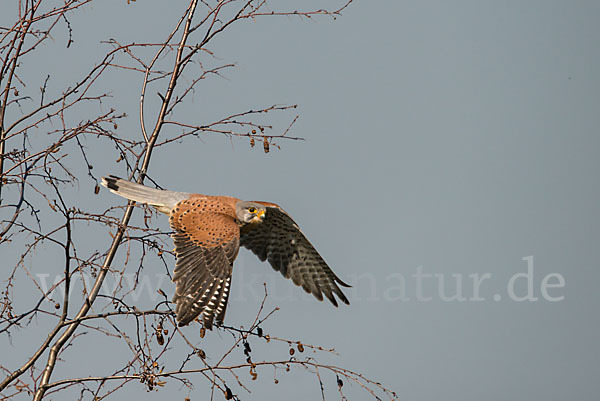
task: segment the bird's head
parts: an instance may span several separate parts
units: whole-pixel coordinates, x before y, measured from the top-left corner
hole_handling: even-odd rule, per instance
[[[243,223],[261,223],[265,216],[266,210],[265,206],[258,203],[245,201],[241,201],[236,204],[236,212],[238,220]]]

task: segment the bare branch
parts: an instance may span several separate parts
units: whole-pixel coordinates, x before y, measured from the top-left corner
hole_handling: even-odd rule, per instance
[[[200,122],[179,112],[194,96],[203,96],[203,83],[235,67],[235,63],[220,59],[214,41],[237,24],[274,16],[305,20],[321,17],[336,18],[352,2],[343,0],[335,10],[271,11],[267,0],[226,0],[215,2],[189,0],[162,39],[136,44],[127,39],[102,39],[106,49],[86,69],[76,70],[70,83],[58,82],[51,71],[40,76],[24,66],[45,62],[38,55],[43,47],[58,46],[77,52],[72,44],[78,37],[76,20],[95,0],[15,0],[13,21],[0,29],[0,246],[7,248],[6,267],[0,281],[0,338],[8,343],[22,332],[43,330],[39,340],[14,353],[21,359],[13,368],[0,361],[2,400],[25,394],[33,399],[64,398],[64,393],[100,400],[135,382],[154,392],[173,380],[188,392],[198,380],[205,385],[210,398],[240,399],[236,393],[253,391],[252,381],[272,376],[274,381],[285,371],[308,374],[324,400],[335,389],[344,400],[343,381],[350,383],[370,397],[396,399],[396,394],[358,372],[318,360],[339,357],[335,349],[265,332],[277,315],[278,307],[267,308],[267,288],[255,314],[245,327],[221,326],[209,335],[223,337],[220,350],[203,344],[206,332],[197,321],[184,329],[178,327],[169,297],[158,285],[152,287],[151,303],[140,302],[137,297],[144,288],[150,266],[160,268],[160,278],[171,279],[174,256],[169,232],[154,226],[155,210],[132,203],[97,210],[79,199],[86,195],[100,192],[96,163],[122,164],[130,179],[160,186],[148,173],[153,152],[157,147],[172,148],[193,138],[202,140],[205,135],[225,136],[228,140],[242,139],[243,145],[261,145],[265,152],[286,142],[304,139],[294,134],[297,105],[272,104],[240,111],[229,110]],[[70,363],[68,349],[79,349],[101,337],[120,345],[126,351],[105,366],[92,366],[104,375],[55,379],[63,364]],[[139,125],[139,131],[119,128],[119,124],[131,120],[110,90],[109,73],[139,76]],[[159,101],[147,102],[148,94],[158,93]],[[265,347],[277,356],[267,358],[260,350]],[[132,216],[135,209],[140,213],[139,223]],[[54,278],[43,272],[55,272]]]

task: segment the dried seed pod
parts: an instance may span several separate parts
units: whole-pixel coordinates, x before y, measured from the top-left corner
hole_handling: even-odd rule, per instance
[[[270,149],[268,139],[265,137],[263,140],[263,145],[264,151],[265,153],[269,153]]]
[[[254,137],[251,137],[250,140],[250,146],[253,147],[255,146],[255,141]]]
[[[203,326],[200,330],[200,338],[204,338],[206,331],[204,327]]]
[[[233,396],[232,392],[230,388],[226,387],[225,396],[226,400],[229,400],[233,398]]]
[[[298,342],[297,347],[297,348],[299,352],[304,352],[304,348],[302,343]]]
[[[199,349],[197,352],[197,355],[203,359],[207,358],[206,357],[205,351],[203,349]]]
[[[260,337],[264,336],[263,335],[263,331],[261,327],[258,327],[257,330],[257,335]]]
[[[169,330],[165,329],[163,331],[165,335],[168,335],[168,331]]]
[[[56,302],[58,303],[55,303],[54,307],[56,308],[54,309],[60,309],[60,303]]]
[[[274,379],[274,384],[278,384],[279,383],[278,379]]]
[[[295,353],[295,350],[292,348],[289,349],[289,353],[292,357]]]
[[[164,338],[162,332],[157,330],[156,335],[157,341],[160,346],[164,345]]]
[[[100,187],[97,183],[94,189],[94,193],[97,194],[98,194],[100,190]]]
[[[336,376],[337,380],[337,384],[340,389],[343,387],[343,381],[338,377],[340,376]]]
[[[251,352],[251,348],[249,343],[247,342],[245,342],[244,345],[244,351],[245,353],[249,353]]]

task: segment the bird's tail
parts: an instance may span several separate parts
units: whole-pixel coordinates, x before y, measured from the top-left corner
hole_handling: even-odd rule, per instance
[[[112,175],[107,177],[102,177],[102,185],[106,187],[112,192],[118,195],[133,201],[144,203],[157,207],[160,212],[167,213],[180,201],[188,198],[190,195],[189,193],[169,191],[150,188],[143,185],[128,181]]]

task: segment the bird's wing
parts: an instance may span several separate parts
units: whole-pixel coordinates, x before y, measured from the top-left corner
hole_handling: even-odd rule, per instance
[[[337,306],[337,302],[333,294],[335,293],[342,302],[349,304],[349,301],[338,286],[351,287],[336,276],[289,215],[276,204],[264,202],[256,202],[266,206],[265,218],[262,223],[245,225],[241,229],[240,245],[252,251],[262,261],[267,260],[275,270],[280,271],[283,276],[291,279],[297,285],[302,287],[306,292],[311,293],[319,300],[323,300],[323,293],[332,304]]]
[[[176,315],[180,326],[186,325],[202,313],[204,327],[211,329],[214,319],[219,325],[223,322],[230,288],[232,267],[239,250],[240,231],[233,217],[225,214],[202,210],[202,199],[191,198],[178,203],[173,209],[170,219],[171,226],[175,231],[173,237],[177,259],[173,279],[176,284],[176,290],[173,300],[176,304]]]

